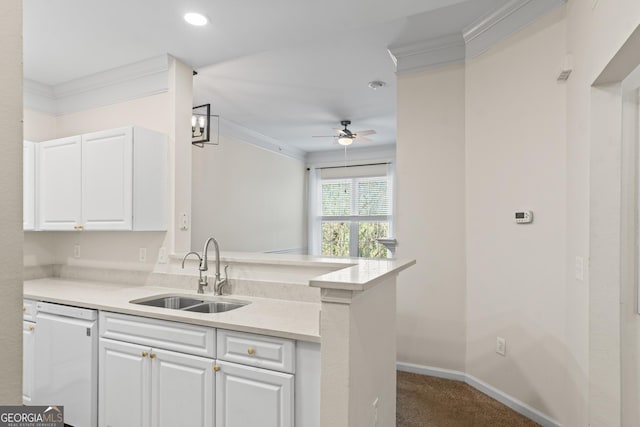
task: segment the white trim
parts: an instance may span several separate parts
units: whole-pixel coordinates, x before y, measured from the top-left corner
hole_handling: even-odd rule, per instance
[[[444,369],[402,362],[396,362],[397,370],[407,372],[464,382],[479,391],[485,394],[533,421],[545,427],[562,427],[562,424],[523,402],[482,381],[471,375],[460,371]]]
[[[158,74],[162,74],[166,76],[171,62],[174,59],[168,55],[162,55],[100,72],[73,80],[69,82],[57,84],[53,87],[57,98],[64,98],[95,91],[101,89],[118,85],[131,81],[144,79]]]
[[[395,160],[396,154],[396,149],[395,145],[382,145],[378,146],[370,146],[362,148],[347,148],[347,165],[356,164],[360,162],[374,160],[379,161],[386,160],[391,161]],[[307,165],[312,165],[321,167],[328,166],[337,166],[344,165],[344,149],[341,147],[334,150],[330,150],[311,152],[307,153],[306,160]]]
[[[55,115],[62,115],[126,101],[137,98],[168,92],[168,74],[169,66],[173,58],[167,54],[159,56],[80,78],[72,81],[51,86],[25,79],[24,90],[25,106],[31,109]]]
[[[23,90],[24,108],[32,110],[38,111],[52,115],[56,115],[56,101],[54,92],[52,87],[29,79],[23,79]]]
[[[466,47],[466,58],[468,59],[476,57],[523,28],[540,17],[560,6],[564,5],[567,0],[511,0],[501,7],[479,19],[462,31]]]
[[[466,377],[465,373],[458,371],[414,364],[402,362],[397,362],[396,364],[397,370],[404,372],[408,372],[422,375],[453,380],[457,381],[464,382]]]
[[[536,409],[517,399],[486,383],[473,376],[466,374],[465,382],[469,385],[507,406],[515,411],[545,427],[563,427],[559,422],[554,420]]]
[[[476,57],[554,9],[565,4],[567,0],[510,0],[509,2],[477,20],[462,31],[403,45],[392,45],[388,47],[388,51],[399,75],[441,67],[451,64],[459,64]]]
[[[220,117],[220,135],[256,146],[272,152],[303,161],[305,160],[305,152],[289,145],[250,129],[230,120]]]
[[[463,63],[465,58],[465,41],[460,33],[451,34],[404,45],[389,46],[388,50],[395,63],[397,74],[403,74],[453,64]]]

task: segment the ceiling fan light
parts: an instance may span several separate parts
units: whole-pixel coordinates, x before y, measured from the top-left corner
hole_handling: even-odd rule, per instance
[[[352,138],[344,136],[339,138],[338,139],[338,143],[341,145],[345,146],[349,145],[353,142],[353,138]]]

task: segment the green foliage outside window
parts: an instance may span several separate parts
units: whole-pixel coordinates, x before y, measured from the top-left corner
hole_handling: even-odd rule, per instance
[[[358,224],[358,257],[375,258],[387,258],[387,248],[377,242],[377,238],[384,238],[388,237],[388,223],[384,222],[367,222]],[[326,256],[347,257],[351,256],[350,251],[350,222],[322,222],[322,255]]]
[[[349,224],[348,222],[322,222],[322,250],[321,255],[326,256],[349,257],[349,239],[350,235]]]
[[[384,222],[371,222],[367,223],[359,223],[358,254],[359,257],[374,258],[387,258],[387,250],[385,246],[378,243],[377,238],[384,238],[388,237],[388,223]]]

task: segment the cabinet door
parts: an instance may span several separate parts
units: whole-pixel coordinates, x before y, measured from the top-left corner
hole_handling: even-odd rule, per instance
[[[249,426],[272,427],[292,427],[294,414],[293,375],[225,362],[216,361],[220,369],[216,374],[216,427],[245,427]]]
[[[23,404],[27,405],[31,404],[34,387],[34,376],[35,364],[34,360],[35,348],[35,323],[26,321],[24,321],[23,324]]]
[[[82,217],[85,230],[132,230],[133,176],[133,169],[132,165],[133,151],[132,128],[122,128],[82,135]]]
[[[151,351],[148,347],[104,339],[100,339],[99,388],[99,427],[150,427],[150,372],[151,364],[148,356]]]
[[[81,138],[77,136],[42,142],[39,145],[37,154],[38,168],[37,175],[38,197],[38,222],[40,230],[75,230],[81,223]]]
[[[152,405],[151,425],[155,427],[173,427],[178,426],[201,427],[214,427],[214,377],[213,372],[214,360],[205,358],[169,351],[152,349],[152,384],[151,389]]]
[[[23,144],[23,230],[35,230],[35,144],[29,141],[24,141]]]

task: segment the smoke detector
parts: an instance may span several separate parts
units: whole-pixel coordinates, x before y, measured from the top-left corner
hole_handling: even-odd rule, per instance
[[[375,81],[370,81],[367,86],[373,90],[376,90],[380,88],[382,88],[386,86],[386,83],[387,82],[374,80]]]

